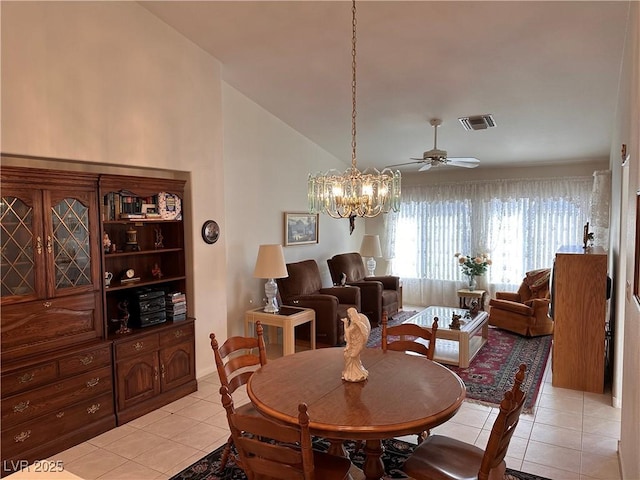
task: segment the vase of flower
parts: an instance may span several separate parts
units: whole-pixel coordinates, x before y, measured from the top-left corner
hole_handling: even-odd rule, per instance
[[[477,281],[476,280],[475,275],[469,275],[468,278],[468,290],[473,291],[471,290],[476,290],[477,285]]]
[[[462,274],[468,278],[467,288],[474,291],[477,287],[476,277],[484,275],[488,268],[492,263],[492,262],[487,253],[479,254],[474,256],[468,255],[464,255],[460,253],[455,254],[462,271]]]

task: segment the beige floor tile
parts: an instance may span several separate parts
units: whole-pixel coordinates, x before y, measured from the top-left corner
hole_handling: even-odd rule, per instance
[[[165,478],[165,475],[161,472],[139,464],[130,460],[112,470],[98,477],[98,480],[156,480],[161,478]]]
[[[539,397],[538,405],[537,406],[569,413],[582,414],[583,412],[583,402],[578,401],[575,397],[571,396],[542,393]]]
[[[582,437],[582,452],[591,453],[601,455],[608,455],[613,454],[617,455],[618,445],[618,439],[616,438],[583,432]]]
[[[161,407],[161,409],[169,412],[174,413],[199,401],[200,399],[194,397],[190,395],[188,395],[165,406]]]
[[[597,417],[585,416],[583,422],[582,430],[587,433],[603,435],[608,437],[620,439],[621,421],[609,420]]]
[[[125,463],[128,459],[102,449],[94,454],[86,455],[68,463],[65,462],[65,469],[85,480],[94,480]]]
[[[198,421],[202,421],[210,417],[220,410],[221,406],[205,400],[197,400],[197,401],[173,413],[187,417]]]
[[[153,423],[163,418],[170,416],[171,414],[168,410],[158,409],[131,421],[126,424],[126,425],[137,428],[144,428]]]
[[[449,421],[433,429],[432,432],[439,435],[443,435],[451,437],[467,443],[474,444],[479,435],[481,430],[478,428],[468,426]]]
[[[134,461],[150,468],[166,473],[179,465],[185,464],[185,459],[195,457],[194,461],[206,454],[198,449],[165,439],[155,443],[155,448],[151,449],[136,457]],[[189,465],[188,463],[178,471]]]
[[[152,433],[165,438],[172,438],[173,436],[196,426],[200,422],[180,415],[173,414],[163,418],[151,424],[145,428],[145,431]]]
[[[519,421],[515,431],[513,435],[514,437],[525,438],[529,439],[531,432],[532,428],[535,423],[531,421],[528,421],[521,417]]]
[[[99,448],[89,442],[84,442],[50,457],[51,460],[58,460],[62,461],[66,465],[80,458],[90,454],[93,454],[99,451]]]
[[[542,386],[542,393],[550,395],[558,395],[558,396],[574,398],[574,399],[582,401],[584,398],[584,392],[577,390],[569,389],[565,388],[555,387],[550,383],[545,382]]]
[[[225,410],[217,410],[215,414],[203,420],[204,423],[215,426],[219,428],[224,429],[228,432],[229,430],[228,425],[228,421]]]
[[[217,372],[218,371],[213,371],[213,372],[198,379],[198,390],[200,390],[200,388],[203,384],[212,383],[218,386],[220,386],[219,376]]]
[[[104,450],[117,454],[128,459],[132,459],[153,448],[155,444],[162,440],[162,437],[142,430],[137,430],[132,433],[116,441],[104,446]]]
[[[584,407],[584,416],[592,416],[615,421],[620,421],[621,417],[621,409],[612,407],[610,395],[585,394]]]
[[[582,429],[582,414],[576,413],[569,413],[542,407],[540,407],[536,414],[535,422],[553,426],[568,428],[579,431]]]
[[[166,471],[164,473],[164,478],[167,479],[179,473],[186,468],[198,461],[207,454],[202,452],[198,452],[188,456],[184,457],[184,458]]]
[[[139,430],[127,424],[117,427],[87,441],[90,443],[98,447],[104,447],[104,446],[119,440],[124,437]]]
[[[532,462],[523,461],[522,464],[521,471],[555,480],[580,480],[580,474],[575,472],[567,471],[543,464],[539,464]]]
[[[475,427],[481,429],[484,425],[492,410],[486,408],[482,410],[472,407],[468,404],[463,404],[451,421],[461,424]]]
[[[524,462],[530,462],[553,467],[562,470],[578,473],[580,472],[581,456],[581,451],[530,440],[524,458]]]
[[[585,454],[582,457],[581,472],[584,475],[603,480],[620,480],[621,476],[619,468],[619,464],[617,454],[605,455]]]
[[[553,445],[570,448],[576,450],[580,450],[582,445],[581,432],[571,429],[550,425],[538,424],[534,424],[532,429],[530,439],[540,442]]]
[[[220,440],[226,440],[229,436],[228,431],[205,423],[199,423],[193,427],[171,437],[172,440],[203,451],[207,451],[206,448],[211,444]]]
[[[520,471],[522,470],[522,459],[514,458],[507,455],[505,458],[505,461],[507,468]]]
[[[214,403],[221,405],[221,400],[219,391],[220,387],[219,384],[206,383],[204,384],[199,384],[197,391],[190,394],[190,395],[193,398],[205,400]]]

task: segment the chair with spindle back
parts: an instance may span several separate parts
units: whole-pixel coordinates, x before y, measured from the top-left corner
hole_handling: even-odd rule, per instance
[[[405,323],[389,327],[386,313],[382,314],[382,347],[383,351],[389,350],[411,352],[417,353],[426,356],[429,360],[433,360],[436,346],[436,334],[438,327],[438,318],[434,316],[434,320],[430,330],[417,324]],[[390,341],[389,338],[399,337],[399,339]]]

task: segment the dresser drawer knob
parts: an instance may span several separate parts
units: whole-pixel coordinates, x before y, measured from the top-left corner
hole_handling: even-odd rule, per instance
[[[98,385],[100,378],[98,377],[88,380],[86,384],[88,388],[92,388]]]
[[[30,401],[26,401],[26,402],[23,401],[13,407],[14,414],[15,413],[20,413],[24,411],[29,407],[30,403]]]
[[[100,403],[96,403],[98,404],[94,404],[88,408],[87,409],[87,413],[90,414],[94,414],[100,409],[101,405]]]
[[[24,384],[22,383],[27,383],[31,381],[32,381],[35,376],[36,375],[32,372],[28,372],[23,375],[19,376],[18,379],[19,383]]]
[[[51,307],[52,303],[49,301],[45,301],[44,303],[43,301],[43,305],[46,309],[47,308]]]
[[[174,332],[174,334],[175,338],[179,338],[183,336],[184,334],[182,330],[180,329]]]
[[[29,438],[31,434],[31,430],[26,430],[28,431],[24,431],[14,437],[15,442],[18,443],[23,442]]]
[[[141,350],[144,346],[144,343],[139,341],[140,342],[136,342],[133,346],[133,348],[137,351]]]
[[[65,412],[63,411],[59,412],[56,415],[57,418],[63,418],[65,414]]]
[[[91,354],[88,355],[83,357],[82,356],[79,360],[82,365],[86,366],[92,363],[94,359],[94,356]]]

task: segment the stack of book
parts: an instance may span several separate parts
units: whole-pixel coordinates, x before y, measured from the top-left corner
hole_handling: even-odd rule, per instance
[[[184,293],[180,292],[171,292],[166,294],[165,301],[166,308],[167,320],[174,321],[186,320],[187,307],[186,304],[186,297]]]

